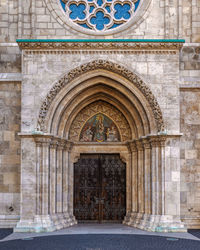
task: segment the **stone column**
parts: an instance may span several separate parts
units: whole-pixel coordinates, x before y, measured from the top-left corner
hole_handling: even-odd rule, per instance
[[[36,143],[36,213],[37,215],[42,214],[42,206],[41,201],[42,201],[41,184],[41,170],[40,168],[42,164],[42,145],[41,141],[36,139],[35,141]]]
[[[144,150],[144,163],[143,161],[144,169],[144,214],[143,218],[140,223],[139,227],[142,229],[146,229],[147,225],[148,227],[148,222],[151,212],[151,182],[152,178],[151,173],[151,148],[149,140],[146,138],[142,138],[142,142]]]
[[[144,149],[144,173],[145,171],[144,175],[145,181],[144,179],[145,187],[145,214],[151,214],[151,204],[152,206],[151,197],[151,182],[152,178],[151,171],[151,147],[150,143],[148,139],[144,139],[143,141]]]
[[[73,197],[74,181],[74,167],[73,163],[72,163],[70,158],[71,156],[71,152],[72,146],[69,150],[68,158],[69,160],[68,177],[68,184],[69,182],[68,189],[69,190],[68,195],[69,195],[68,198],[69,205],[68,208],[70,219],[70,221],[71,225],[76,224],[77,224],[77,222],[73,213]]]
[[[57,168],[56,179],[56,212],[58,213],[62,213],[62,191],[63,193],[62,187],[62,183],[63,165],[63,153],[64,145],[62,140],[60,140],[58,141],[57,154],[57,163],[56,170]]]
[[[24,144],[24,148],[28,153],[23,161],[24,169],[22,167],[22,183],[26,183],[28,179],[29,183],[34,182],[34,184],[30,190],[30,185],[23,185],[21,192],[23,196],[22,201],[22,215],[20,221],[17,225],[15,229],[16,232],[42,232],[51,231],[55,230],[54,224],[49,213],[50,212],[49,205],[49,147],[51,139],[51,135],[45,135],[32,134],[28,135],[24,135],[28,141]],[[25,218],[23,218],[23,210],[26,210],[26,215],[29,216],[29,220],[25,221]],[[33,165],[34,175],[31,168]],[[32,157],[35,153],[35,159]],[[31,179],[29,180],[28,176],[31,176]]]
[[[143,218],[144,212],[144,208],[145,204],[144,200],[145,196],[144,191],[144,150],[143,145],[141,140],[136,140],[136,145],[138,152],[138,159],[137,163],[138,167],[137,176],[138,181],[137,181],[138,199],[138,211],[134,225],[134,226],[138,227],[138,226]]]
[[[58,142],[57,138],[54,137],[51,142],[50,145],[50,180],[49,193],[50,205],[49,203],[50,209],[50,214],[53,220],[55,225],[56,225],[57,221],[56,208],[56,178],[57,160],[57,152]]]
[[[39,200],[39,207],[38,212],[40,213],[36,214],[36,215],[34,220],[36,225],[36,229],[35,230],[39,232],[42,231],[51,231],[55,230],[54,225],[49,214],[50,212],[49,188],[50,185],[49,180],[49,165],[50,167],[49,160],[49,148],[51,140],[51,136],[42,136],[40,137],[36,137],[35,139],[37,147],[37,152],[39,151],[38,148],[38,144],[40,148],[41,147],[39,155],[36,156],[40,158],[38,159],[37,160],[37,170],[39,174],[37,180],[37,189],[39,189],[39,198],[36,200]]]
[[[64,223],[65,227],[70,226],[71,224],[69,213],[69,174],[68,176],[69,172],[69,151],[71,147],[71,143],[69,142],[65,142],[63,153],[63,207],[62,207],[64,218]]]
[[[64,227],[65,225],[65,220],[63,210],[63,178],[64,158],[63,160],[64,153],[63,153],[65,145],[65,140],[60,138],[57,139],[58,142],[56,158],[56,216],[57,220],[55,221],[56,229],[60,229]]]
[[[35,232],[35,228],[34,217],[36,213],[40,213],[40,206],[41,202],[40,193],[40,187],[38,181],[41,162],[40,161],[36,161],[36,157],[41,154],[41,144],[37,144],[37,149],[33,136],[30,134],[21,134],[21,167],[20,172],[21,176],[20,191],[20,220],[14,229],[14,232]]]
[[[128,225],[132,225],[136,222],[135,221],[138,211],[138,184],[137,186],[138,178],[138,158],[137,149],[135,141],[133,141],[128,143],[128,148],[131,155],[131,213],[129,218],[126,217],[123,223]]]

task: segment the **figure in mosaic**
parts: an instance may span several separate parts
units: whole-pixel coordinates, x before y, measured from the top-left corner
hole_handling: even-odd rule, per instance
[[[110,142],[118,141],[117,135],[117,131],[116,131],[114,126],[112,126],[111,130],[109,127],[107,130],[107,141]]]
[[[81,140],[81,141],[90,142],[92,141],[93,133],[91,129],[91,126],[90,126],[83,132],[83,136]]]
[[[88,120],[83,127],[83,128],[80,134],[80,141],[85,142],[92,142],[90,141],[97,142],[113,142],[120,141],[119,131],[118,130],[116,126],[112,120],[103,114],[102,113],[98,113]]]
[[[100,114],[96,116],[96,125],[95,138],[94,136],[95,141],[100,142],[106,141],[105,140],[105,136],[104,125],[103,123],[104,119],[103,115]]]

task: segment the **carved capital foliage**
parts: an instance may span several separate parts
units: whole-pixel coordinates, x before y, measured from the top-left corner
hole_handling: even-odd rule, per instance
[[[36,146],[41,147],[45,147],[43,146],[50,147],[52,149],[57,149],[61,150],[66,149],[64,150],[70,151],[72,149],[73,145],[73,143],[63,138],[61,138],[49,135],[45,135],[41,136],[35,136],[33,137],[35,141],[36,145]]]
[[[149,139],[145,138],[143,140],[142,138],[143,147],[146,149],[151,149],[151,145]]]
[[[162,147],[160,146],[164,147],[165,145],[166,140],[166,136],[162,136],[158,135],[159,136],[154,136],[150,137],[150,143],[152,147]]]
[[[42,136],[38,137],[34,137],[34,139],[36,143],[37,146],[49,146],[51,142],[51,136]]]
[[[143,145],[142,140],[137,140],[135,141],[136,145],[138,151],[143,151],[144,149]]]
[[[47,95],[39,111],[38,126],[37,126],[40,131],[46,131],[45,125],[46,121],[46,117],[50,106],[56,96],[64,86],[68,84],[73,80],[83,74],[97,69],[101,69],[113,72],[122,76],[127,79],[133,84],[140,90],[147,100],[152,110],[157,127],[158,132],[164,130],[164,123],[161,110],[153,94],[148,86],[139,77],[129,70],[122,66],[118,64],[109,61],[103,60],[96,60],[89,63],[80,66],[70,71],[56,83]]]
[[[58,143],[57,139],[52,139],[50,143],[50,148],[55,149],[58,147]]]
[[[127,143],[129,151],[132,152],[137,152],[137,146],[135,141],[132,141]]]

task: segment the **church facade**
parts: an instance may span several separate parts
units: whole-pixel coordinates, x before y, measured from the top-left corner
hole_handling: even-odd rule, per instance
[[[13,227],[15,232],[48,232],[68,227],[80,222],[118,222],[144,230],[162,232],[185,232],[189,228],[200,228],[200,32],[200,1],[116,0],[38,0],[26,1],[2,0],[0,4],[0,227]]]

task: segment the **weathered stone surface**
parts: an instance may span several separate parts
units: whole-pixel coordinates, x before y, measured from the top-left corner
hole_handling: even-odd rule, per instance
[[[20,146],[20,142],[19,138],[16,134],[20,131],[20,127],[21,95],[21,88],[20,83],[4,82],[0,82],[0,171],[1,175],[0,180],[0,227],[5,226],[5,225],[9,227],[16,223],[16,216],[19,215],[20,207]],[[8,219],[6,222],[7,215],[8,217],[11,215],[13,216],[13,220]],[[4,221],[1,220],[1,216],[6,216]]]
[[[21,201],[21,219],[15,231],[50,231],[72,225],[77,222],[73,216],[73,164],[81,153],[104,153],[108,151],[112,153],[120,153],[127,165],[127,214],[124,223],[144,229],[155,231],[184,231],[185,227],[180,220],[180,215],[187,227],[200,228],[200,82],[200,0],[190,1],[158,1],[142,1],[147,5],[145,11],[138,16],[137,22],[126,29],[114,34],[97,36],[87,34],[80,27],[80,31],[71,28],[66,22],[58,0],[31,1],[13,0],[0,0],[0,7],[0,204],[0,227],[13,227],[19,219]],[[98,100],[110,103],[123,114],[129,125],[124,128],[121,122],[119,131],[127,130],[131,143],[124,143],[101,145],[87,145],[78,143],[79,134],[84,122],[95,110],[79,120],[75,118],[83,108]],[[180,44],[152,43],[134,43],[130,46],[126,43],[100,43],[96,45],[92,43],[57,43],[53,47],[52,43],[36,43],[32,51],[29,44],[23,44],[23,53],[19,48],[15,38],[32,39],[150,39],[185,39],[186,43],[179,54]],[[38,129],[38,118],[45,109],[45,105],[49,100],[50,106],[46,107],[47,119],[47,131],[52,134],[40,140],[37,136],[42,134]],[[101,60],[109,63],[109,70],[97,68],[84,73],[85,66]],[[69,136],[70,126],[74,120],[77,126],[72,127],[76,133],[76,145],[72,148],[71,144],[62,145]],[[158,136],[154,120],[155,116],[163,118],[164,125]],[[36,173],[38,165],[45,169],[42,180],[38,180]],[[134,75],[138,77],[139,86],[144,90],[140,92],[130,80]],[[66,174],[62,184],[61,164],[62,153]],[[53,172],[49,173],[52,186],[47,184],[48,163]],[[57,191],[55,190],[55,181],[56,166],[58,166]],[[21,138],[17,134],[20,130],[30,134]],[[162,135],[169,135],[164,142],[157,139]],[[50,208],[48,206],[48,192],[52,192]],[[137,177],[137,171],[131,174],[131,169],[142,169]],[[42,194],[38,189],[38,183],[42,183]],[[120,71],[123,67],[123,74],[117,74],[116,66]],[[152,183],[150,176],[149,168],[153,171]],[[55,99],[48,100],[53,91]],[[122,120],[115,118],[116,123]],[[160,173],[159,165],[163,167]],[[184,135],[180,138],[180,131]],[[61,200],[63,194],[63,205]],[[148,174],[143,178],[144,173]],[[51,214],[47,213],[48,208]],[[109,115],[109,110],[105,113]]]
[[[199,200],[200,188],[199,184],[200,166],[200,158],[199,141],[198,137],[200,129],[200,102],[199,104],[200,96],[200,91],[191,92],[186,90],[181,92],[181,131],[183,135],[181,139],[182,144],[181,145],[182,154],[181,161],[181,215],[182,217],[188,225],[188,227],[196,228],[200,227],[199,220],[195,221],[194,217],[199,215]]]

